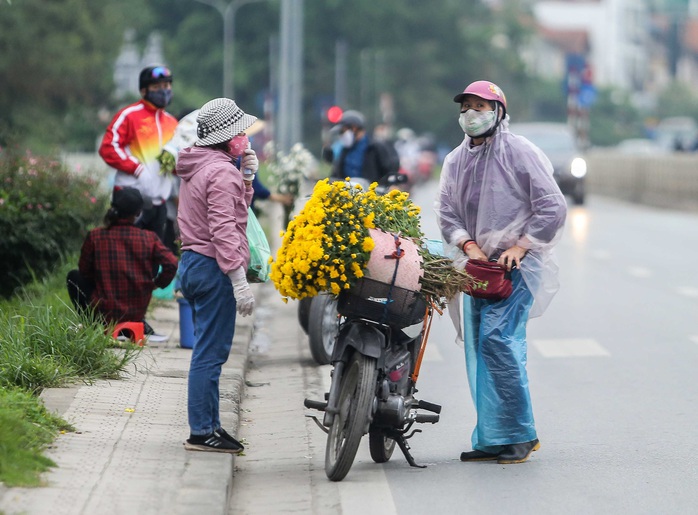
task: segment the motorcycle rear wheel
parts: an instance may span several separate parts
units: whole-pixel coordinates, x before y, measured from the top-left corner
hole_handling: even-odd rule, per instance
[[[333,481],[340,481],[345,478],[354,461],[362,436],[368,428],[373,399],[375,395],[376,369],[376,360],[355,352],[344,370],[340,388],[338,405],[339,411],[336,415],[328,433],[325,458],[325,471],[328,478]]]
[[[301,327],[306,334],[308,333],[309,317],[310,309],[312,301],[314,297],[307,297],[300,300],[298,306],[298,320]]]
[[[371,428],[369,431],[369,448],[371,457],[375,463],[386,463],[391,457],[396,445],[396,441],[385,436],[379,429]]]
[[[313,298],[309,310],[308,333],[310,351],[315,362],[321,365],[330,364],[336,339],[339,328],[337,318],[337,300],[329,295],[321,294]]]

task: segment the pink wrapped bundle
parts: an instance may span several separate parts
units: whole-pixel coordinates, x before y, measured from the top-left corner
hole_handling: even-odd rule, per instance
[[[391,257],[398,249],[395,242],[395,238],[393,234],[377,229],[369,229],[370,236],[375,242],[365,273],[367,277],[380,282],[390,284],[395,273],[396,259]],[[398,237],[399,247],[403,252],[398,264],[395,285],[411,291],[420,291],[421,287],[419,280],[424,274],[421,267],[422,259],[419,254],[417,245],[409,240]],[[387,260],[385,256],[390,256]]]

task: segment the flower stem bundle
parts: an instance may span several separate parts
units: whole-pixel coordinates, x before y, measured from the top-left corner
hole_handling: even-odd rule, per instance
[[[445,307],[445,301],[454,297],[461,292],[466,291],[474,285],[474,278],[463,270],[452,267],[452,259],[432,254],[425,250],[422,254],[424,274],[420,281],[422,286],[421,291],[423,295],[431,296],[440,307]]]

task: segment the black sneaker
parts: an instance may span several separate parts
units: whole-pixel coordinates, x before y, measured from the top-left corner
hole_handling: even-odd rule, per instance
[[[236,454],[242,451],[243,447],[239,444],[236,445],[223,438],[219,435],[215,433],[211,433],[207,435],[190,435],[190,438],[185,442],[184,446],[186,450],[200,451],[217,452]]]
[[[234,445],[238,446],[242,452],[244,450],[244,446],[237,440],[221,427],[217,430],[213,432],[223,439],[229,442]]]

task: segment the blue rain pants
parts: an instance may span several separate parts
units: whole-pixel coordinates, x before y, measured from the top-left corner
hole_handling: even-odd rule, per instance
[[[477,424],[472,435],[472,448],[498,454],[504,445],[527,442],[537,438],[530,397],[526,368],[527,356],[526,325],[533,298],[518,269],[512,273],[513,292],[507,299],[500,301],[479,299],[464,295],[464,343],[468,380],[477,415]]]

